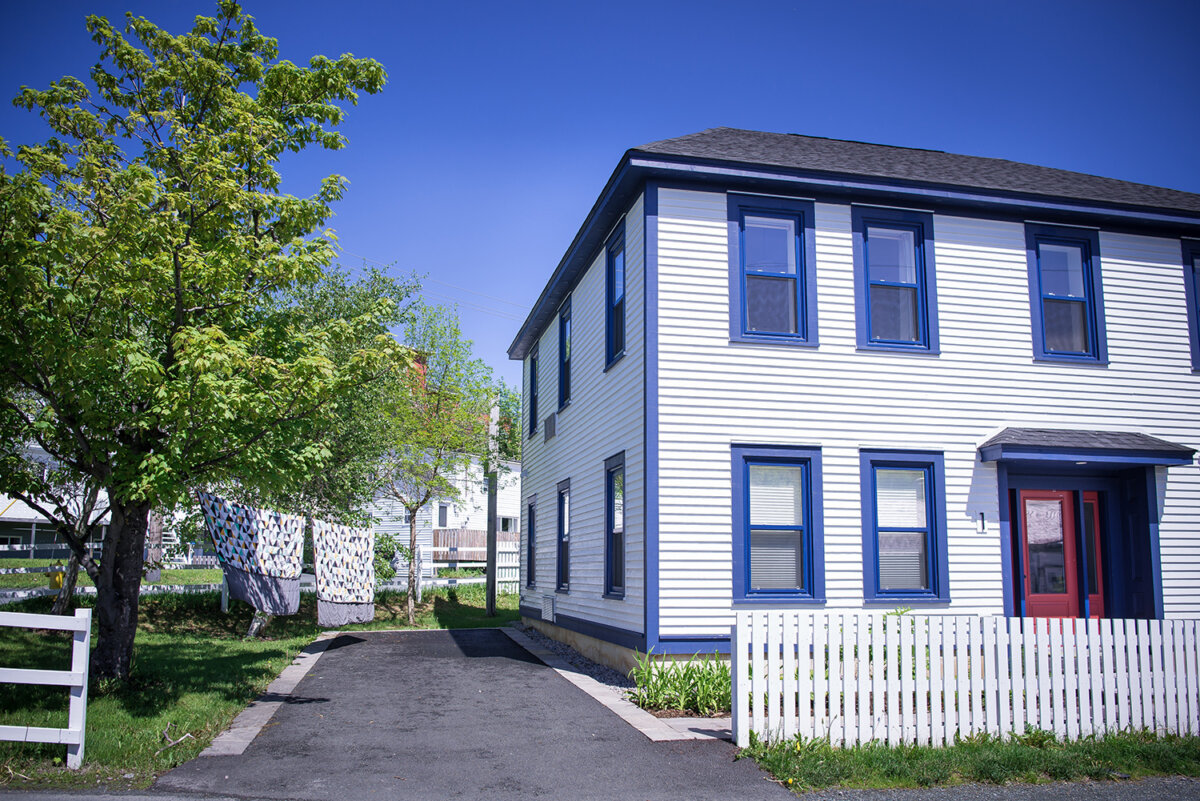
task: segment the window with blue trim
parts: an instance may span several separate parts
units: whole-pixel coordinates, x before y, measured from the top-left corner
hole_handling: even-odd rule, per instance
[[[732,450],[733,543],[734,565],[734,602],[768,603],[824,601],[824,560],[823,555],[820,451],[816,449],[781,446],[734,445]]]
[[[852,210],[853,250],[856,280],[856,303],[858,346],[863,349],[873,349],[939,353],[935,274],[933,214],[922,212],[855,206]]]
[[[569,479],[558,484],[557,493],[557,547],[556,590],[566,592],[569,588],[570,570],[569,566],[570,526],[570,483]]]
[[[730,275],[730,335],[733,340],[758,341],[808,345],[817,345],[817,317],[814,234],[814,204],[808,201],[730,194],[728,200]]]
[[[572,346],[571,335],[571,299],[569,296],[564,302],[559,314],[559,341],[558,400],[560,409],[567,405],[570,399],[571,379],[570,371]]]
[[[605,465],[606,508],[605,541],[605,595],[609,597],[623,597],[625,590],[625,539],[624,535],[625,483],[625,470],[624,451],[606,460]]]
[[[869,601],[949,601],[943,456],[934,452],[863,451],[861,455],[864,574],[864,598]]]
[[[624,354],[625,344],[625,249],[624,226],[622,223],[610,238],[606,250],[606,368],[616,362]]]
[[[537,431],[538,423],[539,378],[538,373],[538,351],[536,347],[529,353],[529,412],[528,435],[531,439]]]
[[[528,587],[534,587],[536,582],[536,504],[535,500],[530,500],[527,506],[527,525],[526,529],[527,543],[527,579],[526,583]]]
[[[1107,353],[1102,294],[1098,231],[1094,230],[1028,223],[1025,228],[1030,289],[1033,353],[1036,360],[1107,363]]]
[[[1200,372],[1200,241],[1186,240],[1182,242],[1183,252],[1185,292],[1190,341],[1192,370]]]

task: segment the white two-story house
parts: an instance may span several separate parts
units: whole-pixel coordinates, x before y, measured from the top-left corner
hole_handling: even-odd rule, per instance
[[[522,494],[522,617],[608,663],[627,665],[633,650],[667,654],[727,651],[733,610],[742,605],[883,610],[900,607],[953,614],[1154,618],[1200,614],[1200,375],[1200,195],[1008,161],[802,136],[716,129],[634,148],[624,155],[508,351],[524,363],[525,443]]]

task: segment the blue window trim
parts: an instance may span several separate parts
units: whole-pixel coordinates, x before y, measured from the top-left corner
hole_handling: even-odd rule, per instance
[[[558,483],[556,495],[557,519],[556,558],[556,592],[569,592],[570,560],[570,500],[570,478]]]
[[[934,250],[935,239],[932,213],[887,208],[852,205],[853,259],[854,263],[857,345],[860,350],[893,351],[936,355],[940,353]],[[870,282],[867,254],[869,243],[867,229],[872,226],[900,230],[912,230],[914,235],[917,270],[917,318],[920,334],[917,342],[901,342],[873,338],[870,328]]]
[[[727,201],[730,304],[730,341],[782,344],[813,347],[818,345],[817,299],[814,203],[808,200],[729,194]],[[748,215],[792,220],[796,225],[796,306],[798,317],[797,333],[747,331],[746,324],[745,283],[746,277],[743,255],[744,218]]]
[[[1108,357],[1101,274],[1099,235],[1098,230],[1027,222],[1025,228],[1030,301],[1033,354],[1034,361],[1045,361],[1107,365]],[[1089,329],[1088,336],[1090,353],[1051,352],[1046,349],[1043,308],[1044,299],[1039,264],[1039,245],[1042,243],[1081,247],[1083,256],[1087,310],[1085,316]]]
[[[574,332],[571,323],[571,299],[569,295],[564,301],[559,313],[558,370],[558,399],[560,411],[569,404],[571,387],[570,373],[573,353],[568,356],[565,333],[569,327],[572,341],[571,349],[574,350],[573,345]]]
[[[527,548],[526,559],[527,564],[526,587],[536,587],[536,496],[527,502],[526,544]]]
[[[626,302],[628,278],[628,260],[624,257],[624,267],[623,286],[618,315],[617,300],[615,296],[615,258],[618,253],[625,257],[625,225],[623,220],[613,232],[606,245],[606,371],[622,358],[625,352],[626,340]]]
[[[616,536],[614,529],[614,511],[613,476],[616,471],[621,471],[625,480],[624,489],[627,498],[627,478],[624,474],[625,466],[625,453],[624,451],[605,460],[605,588],[604,597],[612,599],[624,599],[627,580],[627,566],[624,512],[622,512],[621,551],[625,569],[621,572],[624,578],[620,587],[614,585],[613,577],[615,572],[614,547]]]
[[[733,444],[731,448],[732,508],[733,538],[733,604],[804,605],[825,603],[821,453],[819,448],[794,446]],[[805,556],[807,567],[806,582],[811,591],[748,590],[750,560],[748,467],[758,464],[801,465],[805,467]]]
[[[529,413],[528,438],[532,439],[538,430],[539,380],[539,348],[535,346],[529,353],[529,380],[530,384],[529,393]]]
[[[950,599],[948,568],[947,529],[944,458],[941,452],[879,450],[862,450],[860,453],[864,598],[865,602],[948,603]],[[880,467],[893,468],[922,469],[926,471],[928,541],[926,550],[929,561],[928,572],[931,586],[929,591],[884,591],[879,589],[875,470]]]
[[[1200,256],[1200,240],[1182,240],[1185,293],[1190,344],[1192,372],[1200,372],[1200,265],[1196,264]]]

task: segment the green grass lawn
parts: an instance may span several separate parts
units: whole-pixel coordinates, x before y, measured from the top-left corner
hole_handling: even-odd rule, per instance
[[[905,788],[974,783],[1042,782],[1093,779],[1137,778],[1152,775],[1200,775],[1200,737],[1157,736],[1151,733],[1122,733],[1070,742],[1056,741],[1051,733],[1034,731],[1006,741],[980,734],[949,747],[900,746],[892,747],[876,743],[844,748],[833,748],[827,740],[790,741],[771,745],[755,743],[740,753],[753,758],[787,787],[797,792],[829,788]]]
[[[229,614],[220,613],[217,593],[147,596],[142,599],[132,679],[123,686],[92,685],[89,696],[84,769],[75,772],[65,769],[65,747],[0,742],[0,787],[96,787],[98,782],[112,789],[145,787],[159,774],[195,756],[318,635],[315,594],[303,593],[298,615],[273,619],[259,640],[242,641],[253,611],[247,604],[232,602]],[[465,628],[503,625],[518,618],[516,595],[503,595],[497,599],[497,615],[489,619],[484,613],[484,588],[474,586],[427,591],[418,611],[417,628]],[[61,727],[66,725],[68,692],[61,688],[0,684],[0,724]],[[65,669],[69,666],[70,638],[66,633],[0,628],[0,666]],[[375,621],[348,626],[341,630],[405,629],[404,595],[390,592],[377,596]],[[38,598],[2,607],[6,611],[47,612],[51,598]],[[163,732],[168,729],[172,741],[189,732],[193,737],[157,753],[167,745]],[[78,602],[88,606],[93,599],[78,597]]]
[[[165,585],[220,584],[222,579],[220,568],[213,569],[162,569],[160,581],[154,582],[146,582],[146,584]],[[22,589],[48,587],[48,576],[44,572],[43,573],[0,574],[0,589]],[[0,558],[0,568],[18,568],[45,567],[65,560]],[[85,587],[94,586],[91,580],[81,569],[76,586]]]

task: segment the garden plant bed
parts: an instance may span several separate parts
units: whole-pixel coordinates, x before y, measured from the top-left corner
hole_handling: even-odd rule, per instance
[[[316,623],[316,597],[310,593],[302,594],[298,615],[272,619],[258,640],[243,641],[253,611],[247,604],[232,602],[229,614],[221,614],[217,592],[142,597],[131,681],[121,686],[93,682],[89,692],[85,760],[82,770],[66,770],[64,746],[0,742],[0,788],[56,787],[130,789],[147,787],[156,776],[198,755],[322,630]],[[496,617],[485,616],[483,586],[427,590],[418,610],[416,629],[469,628],[503,626],[518,618],[516,595],[498,596]],[[0,724],[61,727],[67,723],[67,701],[65,688],[0,684]],[[64,670],[70,662],[70,638],[62,633],[8,629],[0,640],[0,665]],[[373,622],[346,626],[342,630],[406,629],[404,594],[388,592],[378,594]],[[53,599],[46,597],[5,605],[3,611],[47,613]],[[84,607],[94,603],[94,597],[79,596],[75,601]]]

